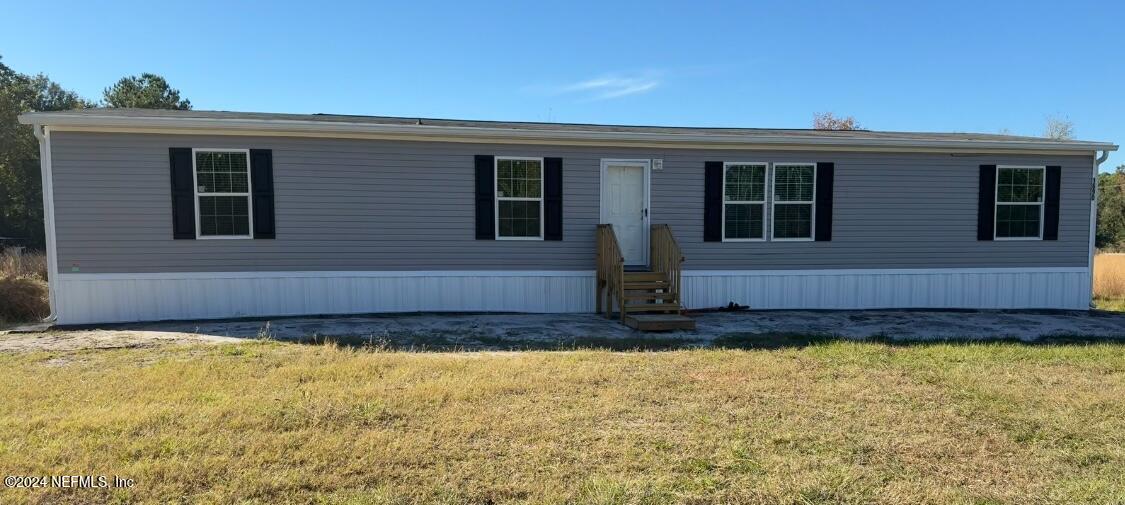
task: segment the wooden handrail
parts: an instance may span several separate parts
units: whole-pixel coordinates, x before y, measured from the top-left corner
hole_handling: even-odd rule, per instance
[[[681,304],[681,294],[682,264],[685,259],[679,246],[668,224],[655,224],[651,226],[650,247],[650,262],[652,271],[665,273],[669,283],[668,291],[671,298],[663,302]]]
[[[602,310],[603,296],[603,289],[605,298],[605,314],[608,319],[611,315],[615,297],[621,320],[624,321],[624,259],[611,224],[597,224],[597,250],[596,254],[597,276],[596,309],[599,314]]]

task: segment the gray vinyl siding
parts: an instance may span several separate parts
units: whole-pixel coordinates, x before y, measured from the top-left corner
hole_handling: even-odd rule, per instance
[[[154,272],[360,270],[592,270],[594,266],[594,229],[599,219],[600,159],[605,158],[663,158],[664,170],[652,173],[651,222],[670,224],[687,258],[686,268],[711,270],[1020,267],[1082,267],[1087,266],[1092,156],[960,155],[893,153],[736,151],[511,145],[268,137],[200,136],[53,132],[52,147],[59,263],[61,272],[103,273]],[[703,243],[703,162],[708,161],[835,162],[833,241]],[[172,240],[168,147],[260,148],[273,150],[277,240]],[[474,239],[474,161],[474,154],[564,157],[564,241],[490,241]],[[976,241],[978,168],[980,164],[1062,165],[1059,241]]]

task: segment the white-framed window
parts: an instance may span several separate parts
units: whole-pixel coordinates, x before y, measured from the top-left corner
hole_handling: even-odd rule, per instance
[[[765,222],[766,193],[768,164],[759,162],[724,162],[723,189],[723,209],[722,213],[723,229],[723,241],[765,241]]]
[[[193,150],[193,173],[196,203],[196,233],[198,239],[229,239],[252,238],[252,212],[249,149],[211,149],[197,148]]]
[[[771,236],[774,241],[796,241],[813,240],[815,197],[816,163],[774,163],[773,168],[772,191],[773,196],[771,211],[772,219]]]
[[[543,240],[543,174],[544,162],[543,158],[525,157],[495,157],[496,223],[496,240]]]
[[[994,240],[1038,240],[1042,238],[1044,214],[1045,166],[997,166],[996,185]]]

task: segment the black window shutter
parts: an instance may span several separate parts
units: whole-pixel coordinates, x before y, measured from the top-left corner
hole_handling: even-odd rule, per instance
[[[272,151],[267,149],[250,149],[250,156],[253,215],[253,239],[275,239],[275,217]]]
[[[1061,172],[1061,166],[1046,166],[1046,173],[1045,203],[1044,216],[1044,223],[1043,240],[1058,240],[1059,213]]]
[[[816,194],[815,205],[815,241],[832,241],[832,225],[834,174],[834,163],[828,162],[820,162],[816,164],[815,189]]]
[[[544,158],[544,240],[562,240],[563,230],[563,207],[562,203],[563,193],[562,188],[563,184],[562,163],[562,158]]]
[[[996,179],[996,165],[980,165],[979,170],[978,223],[978,240],[985,241],[994,241],[995,209]]]
[[[475,155],[475,172],[476,240],[495,240],[495,210],[494,157],[490,155]]]
[[[195,204],[192,153],[192,148],[169,148],[173,228],[173,239],[196,239],[195,222]]]
[[[704,233],[703,241],[708,242],[722,242],[723,170],[723,161],[706,161],[705,166],[704,212]]]

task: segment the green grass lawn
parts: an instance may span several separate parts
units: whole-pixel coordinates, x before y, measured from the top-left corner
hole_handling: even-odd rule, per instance
[[[1122,503],[1125,492],[1125,352],[1112,344],[1035,346],[1010,343],[909,345],[833,342],[771,350],[688,350],[661,352],[408,353],[262,342],[245,344],[124,350],[0,355],[0,467],[6,475],[105,474],[136,479],[129,490],[0,489],[0,500],[52,503],[126,502],[535,503]]]

